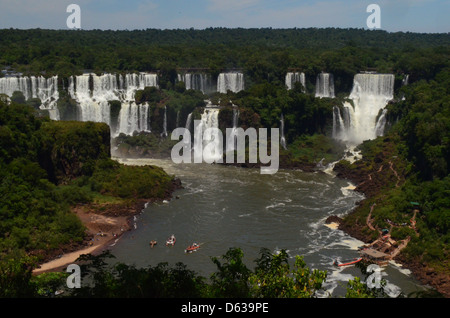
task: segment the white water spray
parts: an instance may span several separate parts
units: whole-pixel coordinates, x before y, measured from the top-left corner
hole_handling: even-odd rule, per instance
[[[227,152],[237,150],[237,131],[239,115],[239,109],[235,106],[233,106],[233,122],[232,133],[227,141],[227,146],[226,150]]]
[[[244,90],[244,78],[243,73],[237,72],[230,72],[226,73],[220,73],[218,77],[217,87],[217,91],[221,93],[225,93],[229,90],[236,93],[242,90]]]
[[[45,78],[42,76],[37,77],[33,76],[28,77],[26,76],[12,76],[8,77],[0,78],[0,94],[4,94],[11,98],[15,91],[21,92],[27,100],[31,98],[39,98],[41,102],[40,109],[48,110],[50,118],[54,120],[59,120],[59,113],[57,107],[57,102],[59,98],[58,83],[58,76],[54,76],[49,78]]]
[[[316,84],[316,92],[315,96],[321,98],[334,98],[335,96],[334,83],[334,78],[332,74],[328,73],[321,73],[317,75]]]
[[[205,94],[213,93],[216,89],[216,88],[213,82],[210,74],[198,73],[187,73],[183,74],[178,74],[178,81],[181,81],[185,83],[185,87],[188,91],[189,89],[198,90]]]
[[[285,84],[287,88],[287,89],[292,90],[296,82],[300,82],[302,84],[303,88],[303,92],[305,92],[306,82],[305,78],[305,74],[302,72],[288,72],[286,75],[285,80]]]
[[[377,123],[377,117],[380,111],[385,108],[388,102],[393,99],[394,83],[394,75],[390,74],[356,74],[354,80],[353,88],[349,97],[352,102],[344,102],[341,116],[341,111],[334,110],[334,125],[333,129],[335,138],[354,146],[359,144],[366,140],[374,139],[382,133],[381,128],[385,129],[383,122]],[[385,121],[385,112],[379,117],[379,121]]]
[[[286,150],[287,148],[284,132],[284,118],[283,114],[281,114],[280,123],[280,128],[281,132],[280,143],[282,147]]]
[[[69,86],[68,90],[71,97],[77,101],[80,111],[80,116],[79,120],[84,121],[104,122],[111,126],[111,115],[109,102],[115,100],[119,101],[121,105],[116,131],[112,131],[112,135],[117,135],[120,133],[131,134],[135,131],[150,131],[149,114],[148,116],[149,106],[146,102],[139,105],[135,103],[135,95],[136,91],[151,86],[157,87],[157,75],[150,73],[140,73],[138,74],[124,74],[126,75],[104,74],[99,76],[95,74],[85,74],[69,78]]]

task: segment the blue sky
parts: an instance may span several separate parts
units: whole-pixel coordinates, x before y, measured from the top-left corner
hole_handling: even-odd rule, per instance
[[[74,3],[81,7],[81,29],[137,29],[156,28],[161,29],[192,28],[201,29],[209,27],[251,28],[255,27],[292,28],[318,27],[367,28],[366,21],[370,13],[366,12],[367,5],[374,3],[381,7],[381,29],[392,32],[403,31],[430,33],[434,32],[445,33],[450,32],[450,0],[283,0],[115,0],[0,0],[0,28],[20,28],[67,29],[66,20],[70,13],[66,12],[67,5]]]

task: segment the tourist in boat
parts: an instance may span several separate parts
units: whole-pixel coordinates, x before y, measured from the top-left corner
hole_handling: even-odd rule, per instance
[[[352,260],[348,260],[340,262],[341,261],[335,260],[333,264],[333,265],[341,267],[344,266],[352,265],[357,263],[361,261],[363,259],[361,258],[356,258]]]
[[[172,234],[168,239],[166,242],[166,245],[171,245],[173,246],[175,244],[176,240],[175,236]]]
[[[186,252],[192,252],[199,248],[200,247],[198,243],[194,242],[192,245],[187,247],[185,251]]]

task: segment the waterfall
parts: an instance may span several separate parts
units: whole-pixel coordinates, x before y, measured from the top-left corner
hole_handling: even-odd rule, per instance
[[[121,107],[118,118],[118,126],[116,131],[111,134],[116,136],[120,133],[131,135],[136,131],[150,131],[150,125],[148,113],[149,107],[148,103],[144,103],[138,106],[135,102],[127,102],[125,101],[121,103]]]
[[[393,99],[394,85],[394,75],[390,74],[357,74],[354,78],[353,88],[349,98],[352,102],[344,102],[343,109],[343,117],[340,117],[344,123],[344,127],[342,127],[340,119],[334,122],[335,125],[339,122],[340,127],[334,126],[333,129],[337,138],[353,145],[357,145],[361,143],[365,140],[373,139],[377,137],[377,118],[380,110],[385,108],[388,102]],[[380,121],[385,119],[385,113],[379,117]],[[379,134],[382,125],[381,121],[378,127]]]
[[[335,97],[334,84],[334,79],[332,74],[328,73],[321,73],[317,75],[316,84],[316,92],[315,96],[321,98],[327,97],[329,98],[333,98]]]
[[[376,124],[375,131],[377,137],[379,136],[383,136],[386,123],[387,119],[386,116],[387,110],[388,109],[384,108]]]
[[[168,136],[167,131],[167,106],[164,106],[164,111],[163,128],[163,132],[161,134],[162,137],[166,137]]]
[[[305,74],[302,72],[288,72],[286,75],[285,80],[285,84],[289,90],[293,88],[295,83],[298,82],[299,82],[302,84],[303,88],[303,92],[305,92],[306,82],[305,78]]]
[[[217,91],[221,93],[225,93],[229,90],[236,93],[242,90],[244,90],[244,78],[243,73],[237,72],[230,72],[226,73],[220,73],[218,77],[217,86]]]
[[[138,109],[134,103],[130,102],[122,102],[121,108],[119,114],[119,119],[118,128],[119,132],[124,134],[131,135],[133,132],[138,130],[138,121],[134,119],[140,118],[138,116]]]
[[[207,146],[213,149],[220,148],[222,141],[219,135],[218,130],[219,125],[218,121],[219,109],[211,107],[206,107],[201,117],[201,120],[197,122],[194,131],[195,136],[194,139],[194,152],[195,162],[199,162],[199,155],[202,154],[202,157],[205,162],[211,163],[218,160],[222,159],[222,153],[216,153],[205,148]],[[210,130],[206,132],[207,128],[217,128],[217,131],[212,131]],[[213,148],[212,145],[216,145]]]
[[[346,138],[345,134],[347,131],[350,124],[350,119],[345,115],[348,114],[347,107],[343,107],[344,113],[344,117],[342,116],[340,106],[333,106],[333,123],[332,138],[338,140],[345,140]],[[323,164],[324,158],[317,164],[317,167],[327,174],[334,175],[333,169],[334,169],[336,163],[343,159],[352,162],[361,157],[360,152],[355,150],[356,146],[357,145],[349,144],[348,143],[343,157],[337,161],[331,162],[326,165]]]
[[[112,75],[108,74],[100,76],[96,76],[95,74],[84,74],[79,76],[76,76],[75,81],[70,81],[69,93],[74,94],[70,96],[77,101],[80,111],[81,121],[85,121],[104,122],[110,125],[110,108],[107,100],[119,99],[114,95],[111,79]],[[93,83],[93,89],[91,92],[90,84],[91,80]],[[74,83],[76,88],[71,88]]]
[[[49,115],[51,119],[55,120],[59,120],[59,112],[57,108],[57,102],[59,98],[58,83],[58,76],[54,76],[47,79],[41,76],[37,77],[31,76],[32,96],[34,98],[38,98],[41,100],[41,104],[40,109],[45,109],[49,111]]]
[[[195,73],[187,73],[185,74],[178,74],[178,81],[181,81],[185,83],[185,86],[187,90],[191,89],[196,90],[198,90],[205,94],[209,94],[215,91],[214,83],[213,85],[211,74]]]
[[[6,95],[10,97],[13,95],[14,91],[18,91],[22,92],[26,100],[27,100],[32,97],[31,96],[31,79],[27,77],[3,77],[5,78],[0,78],[0,93]]]
[[[157,74],[150,73],[128,74],[123,75],[107,74],[99,75],[88,73],[81,75],[69,77],[67,91],[70,97],[77,102],[79,110],[79,120],[84,121],[104,122],[111,126],[111,118],[110,101],[117,100],[121,102],[121,107],[118,119],[116,130],[111,132],[113,136],[122,133],[131,134],[135,131],[150,131],[148,111],[150,106],[146,103],[139,105],[135,103],[135,91],[150,86],[158,87],[158,79]],[[48,78],[31,76],[27,77],[22,76],[0,78],[0,93],[11,97],[14,91],[22,92],[26,100],[33,98],[38,98],[42,101],[40,108],[48,110],[51,119],[56,120],[60,119],[57,103],[59,98],[58,83],[58,76]]]
[[[15,76],[0,78],[0,94],[4,94],[10,97],[13,95],[14,91],[20,91],[24,96],[26,101],[32,98],[39,98],[41,102],[40,109],[48,110],[50,118],[54,120],[59,120],[59,113],[57,107],[57,102],[59,98],[58,83],[58,76],[54,76],[49,78],[30,76],[31,77],[23,76],[18,77]]]
[[[148,73],[133,74],[124,75],[104,74],[99,76],[95,74],[85,74],[69,78],[69,84],[68,91],[70,95],[77,103],[80,110],[80,116],[79,120],[84,121],[104,122],[111,126],[111,115],[109,101],[117,100],[121,102],[121,108],[119,113],[116,131],[111,132],[112,135],[117,135],[123,133],[130,135],[135,131],[150,131],[149,114],[149,105],[145,103],[138,105],[135,101],[135,94],[137,90],[141,90],[149,86],[158,87],[158,79],[156,74]]]
[[[236,129],[238,124],[239,112],[238,108],[237,107],[233,107],[233,129]]]
[[[189,130],[190,130],[192,121],[192,113],[189,113],[187,117],[186,122],[185,128]]]
[[[404,87],[402,86],[407,86],[409,83],[409,76],[407,73],[402,80],[402,82],[401,86]],[[405,100],[405,97],[403,93],[401,95],[401,100]]]
[[[287,149],[286,142],[284,134],[284,118],[283,114],[281,114],[280,123],[280,128],[281,132],[280,143],[282,147],[286,150]]]
[[[403,79],[402,82],[402,86],[405,86],[409,84],[409,76],[410,75],[406,74]]]
[[[333,127],[332,138],[335,139],[341,139],[340,132],[344,131],[345,129],[345,124],[343,119],[341,115],[340,109],[338,106],[334,106],[333,109]]]
[[[239,109],[235,106],[233,106],[233,117],[232,121],[233,121],[232,133],[227,141],[227,146],[226,150],[227,152],[237,150],[237,134],[236,136],[237,131],[239,115]]]
[[[140,105],[139,112],[139,125],[138,130],[141,131],[151,132],[150,123],[149,108],[150,108],[148,103],[147,102]]]

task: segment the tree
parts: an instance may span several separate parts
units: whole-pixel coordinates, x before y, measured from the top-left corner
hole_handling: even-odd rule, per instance
[[[363,283],[359,277],[355,277],[355,279],[349,281],[347,285],[347,289],[346,293],[345,298],[374,298],[374,296],[372,292],[368,289],[367,285]]]
[[[321,289],[327,275],[326,271],[314,270],[309,269],[301,256],[296,255],[295,260],[294,269],[290,269],[288,253],[283,249],[277,254],[272,254],[266,249],[262,249],[260,258],[256,261],[257,265],[254,274],[250,276],[249,280],[251,287],[253,297],[274,298],[310,298],[315,296],[317,291]]]
[[[14,91],[11,97],[11,101],[16,103],[19,104],[25,104],[25,98],[24,94],[20,91]]]
[[[211,275],[211,293],[213,297],[225,297],[230,298],[234,297],[241,298],[246,298],[250,296],[250,292],[248,282],[251,272],[243,262],[243,251],[239,248],[231,248],[221,257],[225,260],[224,264],[220,262],[219,258],[215,257],[212,258],[213,263],[216,264],[218,271]]]
[[[35,285],[31,284],[32,272],[34,261],[29,257],[8,257],[7,259],[3,259],[0,263],[0,298],[36,297]]]
[[[107,264],[106,259],[114,257],[108,250],[97,256],[89,255],[82,255],[78,260],[84,262],[81,267],[81,271],[87,280],[93,281],[91,285],[84,285],[79,289],[73,290],[71,296],[80,297],[131,298],[138,298],[142,297],[155,298],[180,298],[185,297],[190,298],[203,296],[204,288],[204,279],[193,271],[187,269],[185,265],[181,263],[177,263],[174,268],[170,268],[167,263],[161,263],[153,267],[149,266],[145,268],[138,268],[121,263],[111,264]]]

